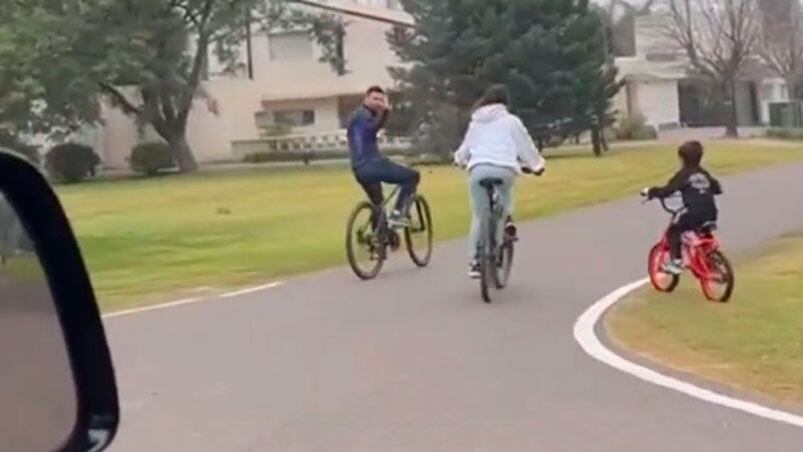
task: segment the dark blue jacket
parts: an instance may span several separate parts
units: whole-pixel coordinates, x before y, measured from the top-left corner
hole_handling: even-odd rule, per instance
[[[351,116],[348,123],[347,134],[352,168],[356,169],[373,160],[381,158],[378,147],[377,139],[377,135],[385,123],[387,116],[387,112],[380,115],[375,114],[365,106],[360,106]]]

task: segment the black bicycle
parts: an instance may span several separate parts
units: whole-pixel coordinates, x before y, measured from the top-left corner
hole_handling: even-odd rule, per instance
[[[504,219],[505,223],[509,223],[509,218],[503,218],[504,213],[498,188],[505,182],[501,179],[489,178],[480,181],[480,184],[486,191],[490,205],[490,213],[488,220],[485,237],[480,241],[477,251],[477,258],[480,269],[480,287],[483,300],[487,303],[491,303],[491,296],[492,290],[501,290],[507,286],[512,270],[515,248],[514,244],[517,240],[515,227],[505,224],[501,243],[497,243],[497,229]],[[528,168],[522,168],[524,173],[538,176],[542,175],[544,171],[534,172]]]
[[[425,267],[430,263],[433,247],[433,231],[430,207],[425,198],[419,194],[415,195],[408,210],[407,219],[408,225],[401,228],[393,228],[388,224],[387,205],[398,195],[399,187],[397,186],[379,207],[368,201],[359,203],[349,217],[347,224],[346,250],[349,263],[353,271],[360,279],[369,280],[377,276],[388,256],[388,250],[397,251],[401,246],[401,230],[404,237],[409,256],[416,266]]]

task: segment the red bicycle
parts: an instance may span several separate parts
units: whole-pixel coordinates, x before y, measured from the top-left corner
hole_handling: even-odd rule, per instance
[[[683,267],[689,269],[699,282],[704,295],[709,301],[728,302],[733,292],[735,279],[731,264],[720,249],[720,244],[714,234],[717,225],[713,222],[709,222],[696,231],[683,234],[682,250],[683,254]],[[670,249],[667,235],[665,231],[662,238],[650,251],[648,261],[648,273],[651,284],[657,291],[667,293],[673,292],[676,288],[680,279],[679,275],[670,274],[664,271],[665,266],[670,259]],[[679,214],[680,209],[673,209],[667,204],[665,199],[660,199],[663,209],[674,216]]]

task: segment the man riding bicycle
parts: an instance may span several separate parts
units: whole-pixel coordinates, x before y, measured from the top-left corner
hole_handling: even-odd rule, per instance
[[[407,226],[406,214],[409,203],[416,191],[421,176],[417,171],[395,163],[380,154],[377,141],[377,135],[386,122],[390,109],[386,94],[383,89],[377,86],[372,86],[367,91],[362,105],[352,115],[348,124],[348,140],[352,168],[355,178],[365,191],[370,201],[378,207],[383,201],[382,182],[400,185],[400,192],[394,209],[388,219],[388,224],[394,227]]]

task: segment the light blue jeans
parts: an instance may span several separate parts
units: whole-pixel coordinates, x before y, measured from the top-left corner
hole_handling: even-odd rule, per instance
[[[512,213],[513,201],[512,190],[517,173],[512,169],[491,165],[478,165],[471,169],[469,176],[469,185],[472,214],[472,221],[469,238],[469,256],[471,260],[477,259],[477,249],[483,237],[487,236],[486,230],[490,213],[490,206],[487,191],[479,184],[484,178],[497,178],[503,180],[503,184],[497,187],[503,212],[496,229],[497,235],[497,244],[501,243],[505,219]]]

